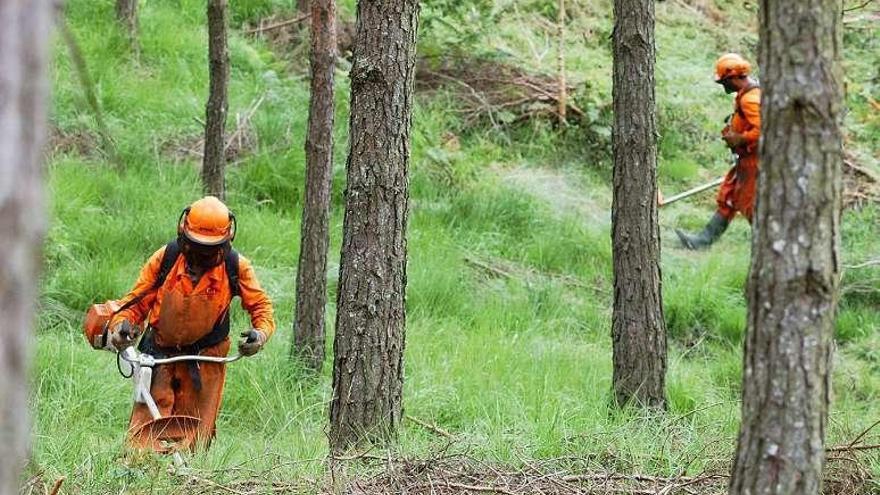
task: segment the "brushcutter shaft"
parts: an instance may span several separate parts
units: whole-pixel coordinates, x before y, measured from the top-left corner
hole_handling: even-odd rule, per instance
[[[658,203],[661,208],[662,207],[674,202],[681,200],[717,186],[723,182],[724,178],[720,177],[706,184],[701,185],[668,198],[664,198],[662,202]]]
[[[185,361],[211,362],[214,363],[228,363],[236,361],[242,358],[242,355],[238,355],[226,357],[203,356],[199,355],[183,355],[179,356],[175,356],[168,358],[154,358],[154,364],[166,364]]]

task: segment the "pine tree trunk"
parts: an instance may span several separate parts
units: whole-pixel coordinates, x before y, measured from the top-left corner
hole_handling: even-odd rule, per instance
[[[665,408],[666,332],[662,308],[658,214],[656,200],[656,139],[654,77],[655,52],[654,31],[654,0],[614,0],[615,25],[613,36],[613,107],[614,113],[613,140],[613,188],[612,223],[614,290],[612,333],[613,341],[613,385],[615,397],[619,404],[633,403]]]
[[[47,82],[46,78],[51,4],[45,0],[31,0],[0,3],[0,66],[3,70],[0,86],[0,174],[0,259],[0,394],[0,442],[4,457],[0,464],[0,494],[18,493],[21,471],[27,459],[30,441],[28,390],[28,376],[38,274],[42,254],[41,247],[45,226],[41,161],[45,130]]]
[[[334,104],[334,74],[336,55],[336,0],[314,0],[312,5],[311,34],[311,99],[309,113],[309,126],[305,146],[307,164],[299,260],[296,284],[296,310],[294,326],[294,353],[308,367],[314,370],[320,370],[324,360],[326,288],[327,284],[326,271],[327,254],[329,242],[329,221],[333,150]]]
[[[418,6],[418,0],[361,0],[358,4],[357,30],[351,78],[350,150],[347,165],[346,203],[337,306],[330,440],[331,450],[339,450],[363,440],[385,440],[393,437],[402,418],[403,359],[405,336],[406,236],[408,200],[408,180]]]
[[[139,51],[138,40],[138,18],[137,16],[138,0],[116,0],[116,12],[117,20],[122,24],[126,31],[132,47],[135,52]]]
[[[209,43],[210,87],[206,110],[205,141],[202,174],[203,188],[206,194],[212,195],[225,200],[225,128],[228,106],[229,58],[227,44],[227,0],[208,0],[207,15]]]
[[[810,495],[821,493],[825,435],[830,396],[833,326],[838,294],[842,143],[841,9],[838,0],[765,0],[761,2],[762,133],[761,164],[748,290],[748,323],[744,361],[742,419],[730,494]]]

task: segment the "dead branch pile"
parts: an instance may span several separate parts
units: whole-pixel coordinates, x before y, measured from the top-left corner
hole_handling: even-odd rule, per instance
[[[729,476],[726,472],[714,472],[691,475],[680,474],[669,477],[569,469],[571,463],[580,464],[579,460],[563,459],[524,462],[523,467],[515,468],[483,462],[464,455],[440,455],[427,459],[394,459],[368,454],[331,460],[330,472],[324,480],[302,478],[288,481],[263,477],[222,483],[190,474],[180,488],[189,494],[227,494],[250,495],[260,493],[298,494],[303,493],[365,495],[463,495],[472,494],[529,495],[533,494],[554,495],[720,495],[726,493]],[[823,490],[823,495],[838,495],[873,492],[876,487],[867,468],[859,460],[849,456],[840,457],[839,452],[830,455]],[[349,461],[369,463],[380,468],[375,474],[347,473]]]
[[[260,19],[253,25],[242,30],[245,35],[263,38],[273,50],[284,58],[300,62],[299,66],[308,67],[308,31],[311,19],[309,14],[297,14],[287,15],[274,14]],[[336,24],[337,49],[341,57],[349,57],[354,46],[355,28],[354,22],[339,19]]]
[[[371,478],[352,480],[345,488],[345,493],[361,495],[388,494],[432,495],[473,494],[481,493],[511,495],[541,494],[558,495],[593,494],[597,495],[626,494],[640,495],[707,494],[725,494],[727,476],[723,474],[705,474],[697,476],[674,476],[668,478],[634,474],[622,474],[607,472],[569,472],[562,470],[554,462],[529,463],[518,469],[505,468],[464,457],[453,456],[425,461],[394,461],[387,464],[385,470]]]
[[[568,286],[593,292],[602,295],[608,295],[610,291],[597,282],[591,284],[583,281],[574,276],[566,274],[543,272],[531,267],[519,264],[500,258],[483,257],[477,254],[465,253],[463,259],[468,265],[492,278],[499,278],[519,280],[529,285],[539,281],[553,281]]]
[[[86,128],[79,127],[70,129],[64,129],[54,126],[50,126],[49,135],[46,147],[46,151],[50,156],[59,154],[64,155],[78,155],[84,157],[95,157],[100,156],[100,146],[98,136]]]
[[[460,114],[465,124],[471,126],[479,122],[488,122],[495,127],[540,118],[559,120],[560,85],[556,76],[531,72],[509,63],[479,58],[454,58],[450,57],[438,62],[434,59],[420,59],[417,66],[416,89],[423,91],[435,91],[442,88],[453,93],[458,106],[452,109]],[[568,99],[565,106],[567,119],[576,120],[584,117],[584,112]],[[571,94],[575,87],[567,84],[565,93]]]
[[[298,44],[304,39],[302,32],[304,27],[308,27],[309,15],[297,13],[293,16],[284,17],[279,15],[273,15],[262,18],[253,26],[243,30],[244,34],[252,36],[259,36],[265,39],[269,45],[275,48],[288,48]]]
[[[522,460],[517,467],[478,460],[464,453],[449,451],[455,442],[451,441],[427,458],[397,458],[370,450],[348,456],[272,462],[270,467],[256,470],[240,465],[209,471],[184,469],[175,475],[169,494],[205,495],[234,494],[240,495],[275,494],[364,495],[474,495],[482,494],[525,495],[537,494],[548,495],[720,495],[726,493],[729,477],[727,468],[720,464],[714,471],[695,474],[684,472],[669,476],[614,472],[597,466],[596,459],[569,457],[544,460]],[[879,450],[880,445],[865,443],[864,433],[850,443],[827,448],[823,495],[844,495],[877,493],[878,483],[873,479],[868,463],[858,455]],[[19,495],[56,495],[65,479],[47,476],[45,472],[38,472],[21,485]],[[316,477],[291,477],[285,472],[291,465],[314,464],[329,464],[324,476]],[[75,479],[68,484],[76,486]]]
[[[227,163],[234,163],[253,153],[258,147],[258,139],[256,131],[252,123],[252,119],[265,99],[265,94],[257,99],[245,110],[237,113],[232,118],[236,124],[233,132],[226,136],[225,154]],[[164,154],[179,162],[196,159],[201,160],[203,156],[204,144],[204,135],[202,131],[202,133],[169,140],[162,144],[161,149]],[[199,120],[199,124],[203,126],[203,123]]]
[[[845,208],[858,207],[870,202],[880,202],[880,174],[879,174],[866,166],[858,163],[857,159],[850,153],[845,153],[843,163],[843,180],[844,192],[843,203]]]

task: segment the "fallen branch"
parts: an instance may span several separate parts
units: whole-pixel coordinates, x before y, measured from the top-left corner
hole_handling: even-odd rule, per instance
[[[247,495],[246,493],[232,488],[218,483],[206,478],[204,478],[191,474],[189,477],[198,482],[203,483],[227,492],[237,495]]]
[[[842,9],[842,13],[845,13],[863,9],[864,8],[873,3],[876,0],[867,0],[862,3],[852,7]]]
[[[49,491],[49,495],[58,495],[59,492],[62,485],[65,480],[65,477],[61,477],[55,481],[51,490]]]
[[[843,162],[844,166],[848,167],[859,174],[864,176],[868,178],[873,182],[880,183],[880,177],[874,172],[864,167],[857,164],[852,160],[848,159],[844,159]]]
[[[439,435],[448,438],[454,438],[453,434],[443,429],[438,426],[431,424],[419,419],[409,415],[405,415],[406,419],[422,427]]]
[[[880,259],[873,259],[864,262],[853,265],[844,265],[843,268],[848,269],[859,269],[873,266],[880,265]]]
[[[875,450],[880,449],[880,444],[870,444],[866,445],[847,445],[829,447],[824,450],[829,453],[836,452],[863,451]]]
[[[537,279],[548,279],[569,286],[591,291],[603,295],[608,295],[609,291],[597,285],[585,283],[574,276],[566,274],[552,273],[547,273],[536,270],[530,267],[512,266],[505,266],[500,262],[485,261],[471,254],[464,254],[463,258],[465,262],[494,276],[515,280],[520,280],[526,284],[531,284]]]
[[[456,104],[452,111],[462,114],[465,125],[472,125],[481,120],[488,120],[494,128],[501,124],[512,124],[530,119],[541,118],[562,122],[584,118],[585,112],[572,103],[571,95],[574,89],[569,83],[565,73],[564,58],[558,58],[556,74],[552,75],[538,72],[531,72],[512,64],[491,59],[450,57],[439,62],[429,58],[420,58],[416,76],[416,83],[419,91],[431,91],[443,88],[454,93]],[[557,35],[562,37],[563,24],[557,23]],[[564,57],[564,50],[560,47],[559,57]]]
[[[473,492],[492,493],[498,493],[506,495],[518,495],[504,488],[499,487],[476,485],[470,485],[445,481],[444,485],[447,487]]]
[[[245,34],[255,34],[264,32],[295,24],[299,23],[306,20],[310,18],[310,14],[303,14],[303,15],[284,21],[264,26],[261,26],[247,30],[246,29]]]
[[[260,96],[248,111],[243,119],[238,119],[236,129],[230,136],[225,144],[224,151],[229,149],[233,142],[237,139],[239,139],[239,149],[241,146],[240,140],[243,129],[247,127],[251,119],[265,99],[265,94]]]

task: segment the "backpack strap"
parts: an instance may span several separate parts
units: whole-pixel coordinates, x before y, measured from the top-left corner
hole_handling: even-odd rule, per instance
[[[241,295],[239,274],[239,254],[233,248],[229,247],[226,253],[225,262],[225,266],[228,280],[230,285],[231,297],[233,298]]]
[[[169,273],[179,257],[181,250],[177,239],[174,239],[167,244],[160,264],[160,268],[156,280],[153,285],[152,289],[157,289],[163,285]]]
[[[151,291],[156,290],[162,286],[180,254],[180,247],[176,238],[166,245],[160,264],[159,272],[151,288],[136,296],[119,307],[113,314],[114,315],[132,306],[137,303]]]
[[[756,81],[751,81],[741,93],[737,94],[735,101],[736,101],[736,112],[742,119],[746,119],[745,114],[741,107],[741,98],[751,91],[755,89],[760,89],[760,84]]]

